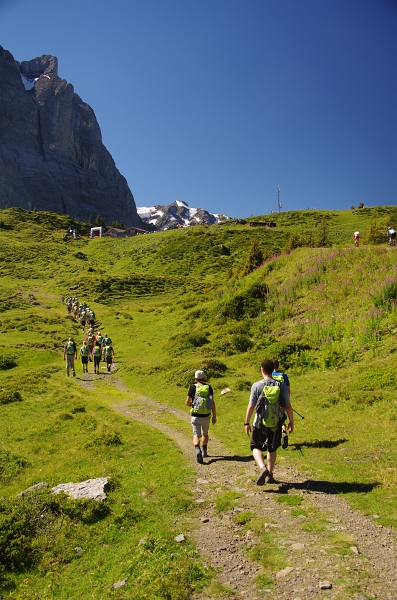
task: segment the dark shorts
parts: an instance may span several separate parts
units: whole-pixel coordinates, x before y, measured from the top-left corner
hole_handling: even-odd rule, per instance
[[[88,364],[88,356],[83,356],[81,357],[82,363],[83,364]]]
[[[393,233],[391,233],[390,236],[391,239],[396,239],[396,237],[397,233],[395,232]]]
[[[112,364],[113,362],[113,357],[111,356],[106,356],[106,363],[108,364]]]
[[[272,429],[268,428],[260,428],[262,429],[253,428],[250,444],[251,451],[256,448],[263,452],[267,451],[271,452],[275,452],[279,448],[281,444],[281,438],[282,422],[280,421],[277,429],[273,431]]]
[[[94,356],[94,366],[99,366],[101,361],[101,356]]]

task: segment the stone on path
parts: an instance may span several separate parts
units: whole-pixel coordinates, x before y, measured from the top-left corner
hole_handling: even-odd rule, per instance
[[[319,585],[320,589],[332,589],[332,583],[328,581],[320,581]]]
[[[276,575],[277,578],[281,578],[284,577],[290,573],[295,569],[291,567],[285,567],[285,568],[278,572]]]
[[[174,538],[175,541],[179,543],[185,541],[185,536],[182,534],[179,535]]]

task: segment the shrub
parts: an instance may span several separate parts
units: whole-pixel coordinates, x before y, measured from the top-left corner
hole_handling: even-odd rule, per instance
[[[20,393],[17,391],[13,391],[2,389],[0,389],[0,404],[7,404],[9,403],[22,401],[22,397]]]
[[[0,355],[0,370],[6,370],[11,369],[17,366],[17,362],[15,361],[13,357],[6,355]]]
[[[0,450],[0,482],[5,483],[20,473],[24,469],[29,466],[29,462],[25,458],[15,455],[8,451]]]
[[[234,348],[237,352],[245,352],[250,349],[253,345],[253,343],[249,336],[244,334],[237,334],[232,337],[232,344]]]
[[[259,315],[264,310],[269,289],[266,283],[256,283],[246,290],[239,293],[226,299],[221,306],[217,315],[219,320],[223,323],[227,319],[241,320],[245,318],[253,318]]]

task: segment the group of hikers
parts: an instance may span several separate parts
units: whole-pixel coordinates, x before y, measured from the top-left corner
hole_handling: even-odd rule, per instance
[[[264,359],[261,364],[261,379],[252,385],[244,422],[245,432],[250,438],[250,447],[259,471],[256,483],[260,485],[275,482],[273,473],[277,455],[277,451],[280,446],[284,449],[288,447],[288,434],[294,431],[294,413],[290,401],[290,382],[287,374],[279,371],[279,360]],[[190,407],[193,442],[197,462],[202,464],[208,456],[208,447],[210,422],[215,425],[217,418],[213,387],[205,382],[206,377],[204,370],[196,370],[195,375],[195,383],[190,385],[185,403]],[[99,373],[101,359],[105,361],[107,370],[111,372],[114,356],[113,343],[106,333],[103,337],[96,324],[94,311],[84,302],[80,304],[78,297],[63,298],[68,311],[81,325],[83,330],[88,329],[79,351],[83,372],[88,373],[88,362],[94,362],[94,373]],[[69,377],[71,372],[75,376],[75,360],[78,356],[77,346],[72,336],[64,346],[64,359],[66,363],[66,372]],[[254,413],[254,418],[251,426],[251,418]]]
[[[391,246],[395,246],[396,244],[396,232],[393,227],[389,227],[387,230],[387,234],[389,238],[389,245]],[[355,247],[359,247],[360,233],[359,231],[355,231],[353,235],[353,239],[354,241]]]
[[[99,375],[100,369],[100,362],[105,360],[107,371],[110,372],[114,361],[114,352],[112,340],[106,333],[102,335],[97,326],[95,319],[95,313],[85,302],[81,303],[75,295],[74,297],[63,298],[68,311],[81,325],[83,333],[88,326],[86,334],[78,353],[77,346],[72,335],[68,340],[64,346],[63,356],[66,364],[66,372],[69,377],[71,372],[75,377],[75,360],[80,356],[82,364],[83,373],[88,373],[88,366],[89,362],[94,362],[94,373]]]
[[[294,429],[294,413],[290,401],[290,383],[287,374],[280,372],[278,360],[264,359],[261,364],[261,371],[262,379],[252,385],[248,406],[246,412],[244,424],[246,434],[250,436],[250,447],[259,470],[259,474],[256,482],[258,486],[266,483],[275,483],[273,472],[277,455],[277,450],[280,446],[284,449],[288,447],[288,433],[292,433]],[[213,424],[217,423],[216,408],[213,389],[211,385],[205,383],[205,372],[198,369],[195,373],[195,382],[189,388],[185,404],[190,407],[193,438],[197,462],[203,464],[204,458],[208,457],[209,427],[211,419]],[[254,419],[251,427],[251,418],[254,413]],[[288,424],[285,423],[288,415]],[[266,452],[266,465],[264,454]]]

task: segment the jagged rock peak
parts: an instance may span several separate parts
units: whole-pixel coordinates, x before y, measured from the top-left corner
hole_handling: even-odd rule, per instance
[[[29,61],[25,61],[21,62],[20,67],[20,73],[25,77],[32,80],[38,78],[42,75],[46,75],[53,74],[58,75],[58,59],[51,55],[43,55]]]

